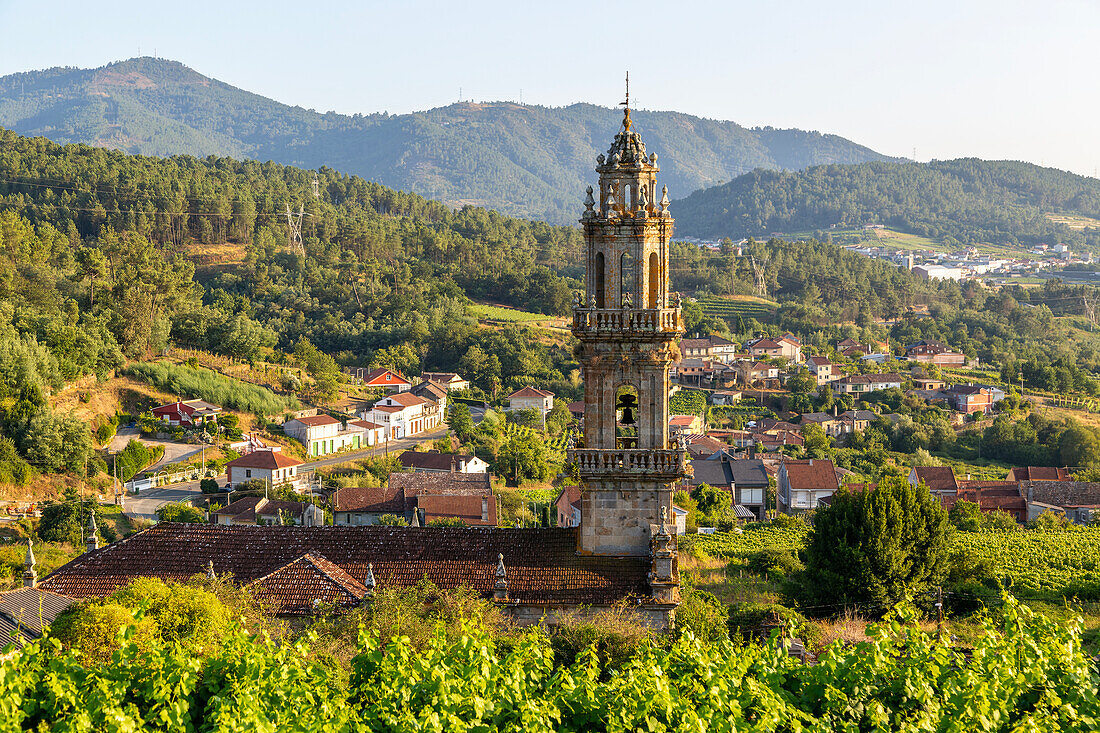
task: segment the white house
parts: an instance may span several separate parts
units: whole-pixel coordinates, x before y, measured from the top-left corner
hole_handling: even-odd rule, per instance
[[[526,386],[508,396],[508,409],[512,411],[518,410],[537,409],[544,417],[552,409],[554,401],[554,393],[538,389],[530,386]]]
[[[777,479],[777,508],[780,513],[789,514],[796,514],[816,509],[820,500],[833,495],[840,487],[835,468],[831,460],[825,459],[810,459],[798,461],[787,461],[782,464]]]
[[[382,426],[390,439],[397,439],[431,430],[439,426],[442,421],[442,412],[438,404],[432,401],[407,392],[389,395],[376,403],[368,410],[361,413],[360,418]]]
[[[300,481],[298,477],[297,468],[301,462],[276,450],[268,449],[259,449],[226,463],[227,483],[230,488],[254,479],[264,481],[273,486],[284,484],[298,485]]]
[[[420,377],[425,381],[430,381],[440,385],[448,391],[458,391],[468,389],[470,385],[469,381],[454,373],[423,372]]]
[[[379,426],[370,422],[350,420],[346,427],[342,421],[331,416],[323,415],[296,418],[286,421],[283,426],[285,434],[298,440],[306,446],[308,455],[312,457],[332,454],[345,450],[357,450],[377,443],[379,439],[377,435]]]

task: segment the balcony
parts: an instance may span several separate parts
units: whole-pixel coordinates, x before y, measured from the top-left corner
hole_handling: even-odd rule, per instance
[[[684,331],[680,308],[640,309],[631,308],[605,309],[582,307],[574,307],[573,333],[579,337],[622,337],[660,335],[674,336]]]
[[[579,473],[582,477],[596,479],[629,476],[651,478],[670,481],[679,480],[686,472],[685,452],[679,449],[646,450],[642,449],[574,449],[569,452],[569,459],[577,463]]]

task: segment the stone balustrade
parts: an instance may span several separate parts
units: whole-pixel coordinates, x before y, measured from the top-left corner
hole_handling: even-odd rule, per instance
[[[574,309],[573,331],[577,334],[618,336],[639,333],[677,334],[683,330],[681,308],[637,309],[633,308],[605,309],[578,307]]]
[[[581,476],[592,477],[610,477],[614,475],[652,476],[662,476],[674,479],[684,475],[686,470],[685,451],[678,449],[582,449],[569,450],[569,459],[576,462]]]

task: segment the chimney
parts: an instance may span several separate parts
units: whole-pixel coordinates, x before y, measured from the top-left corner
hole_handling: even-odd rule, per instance
[[[23,583],[24,587],[32,588],[36,587],[38,578],[35,568],[36,562],[32,547],[32,539],[28,537],[26,557],[25,558],[25,565],[26,569],[23,575]]]
[[[419,510],[414,506],[412,510],[412,516],[410,526],[415,527],[420,527],[421,525],[419,519]]]
[[[813,459],[811,458],[809,459],[809,463],[808,465],[812,467],[813,465]]]
[[[482,516],[482,521],[488,521],[489,517],[489,510],[488,497],[482,497],[482,508],[481,512]]]
[[[97,534],[97,529],[93,509],[90,513],[87,529],[86,546],[86,551],[90,552],[99,549],[99,544]]]

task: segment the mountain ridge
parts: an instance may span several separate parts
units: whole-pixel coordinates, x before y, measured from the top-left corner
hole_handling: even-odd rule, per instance
[[[61,143],[78,142],[149,155],[218,155],[271,161],[308,168],[327,166],[456,205],[468,203],[495,208],[507,214],[565,223],[575,220],[598,153],[603,152],[619,125],[620,110],[580,102],[562,107],[520,105],[513,102],[463,102],[402,115],[322,113],[282,103],[204,75],[179,62],[143,57],[89,69],[61,67],[0,77],[0,125],[24,135],[41,135]],[[683,196],[758,168],[799,169],[810,165],[892,159],[839,136],[793,129],[748,128],[730,121],[708,119],[671,111],[635,110],[633,116],[650,149],[658,153],[670,191]]]

